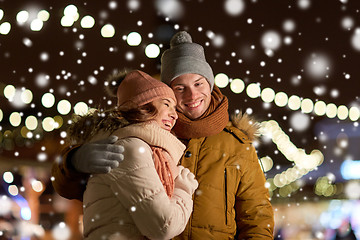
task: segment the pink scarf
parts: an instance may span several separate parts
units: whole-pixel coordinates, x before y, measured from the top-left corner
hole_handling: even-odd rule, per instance
[[[151,148],[153,152],[154,156],[154,160],[155,168],[164,187],[170,199],[172,195],[174,190],[174,185],[173,172],[171,171],[171,167],[168,160],[167,159],[164,155],[163,151],[165,151],[161,148],[152,146]]]

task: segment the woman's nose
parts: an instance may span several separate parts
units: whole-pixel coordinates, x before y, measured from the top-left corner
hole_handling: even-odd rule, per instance
[[[175,108],[172,108],[171,112],[170,113],[170,117],[174,119],[174,120],[178,119],[178,116]]]

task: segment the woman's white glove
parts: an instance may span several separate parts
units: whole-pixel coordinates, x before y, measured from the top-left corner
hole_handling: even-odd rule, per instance
[[[195,180],[195,176],[188,168],[184,168],[183,166],[178,166],[179,170],[179,175],[176,177],[175,182],[175,188],[178,188],[183,190],[191,195],[193,195],[193,194],[198,187],[198,183],[196,179]]]
[[[124,158],[123,151],[124,153],[124,147],[120,145],[113,144],[118,140],[118,136],[111,136],[108,138],[104,139],[90,143],[83,144],[82,146],[75,150],[75,152],[72,156],[71,163],[75,169],[79,172],[86,173],[106,173],[110,172],[110,170],[119,166],[119,162],[121,162]]]

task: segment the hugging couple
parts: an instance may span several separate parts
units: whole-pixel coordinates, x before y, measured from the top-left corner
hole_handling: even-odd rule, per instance
[[[69,146],[64,151],[60,162],[54,162],[52,170],[54,188],[63,198],[83,200],[84,212],[84,239],[90,239],[225,239],[273,239],[274,217],[264,174],[261,169],[256,151],[252,144],[259,126],[246,115],[239,114],[228,117],[228,100],[214,84],[214,77],[211,67],[206,61],[203,47],[193,42],[191,37],[185,30],[175,34],[171,40],[169,49],[164,52],[161,59],[161,81],[139,70],[117,73],[108,79],[107,89],[110,94],[117,97],[117,107],[104,111],[98,110],[76,120],[68,129]]]

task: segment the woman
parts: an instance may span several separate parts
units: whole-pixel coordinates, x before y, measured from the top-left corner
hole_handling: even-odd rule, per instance
[[[170,132],[177,119],[176,108],[176,99],[172,90],[165,84],[140,71],[136,70],[125,75],[118,75],[110,79],[107,86],[111,90],[116,90],[117,101],[117,108],[109,111],[96,111],[75,121],[69,130],[69,135],[73,144],[85,143],[84,139],[98,140],[110,135],[116,135],[119,139],[116,144],[124,146],[124,160],[119,163],[119,167],[112,170],[106,174],[95,174],[90,177],[83,197],[84,209],[84,239],[169,239],[181,233],[184,229],[192,211],[192,195],[198,186],[193,174],[187,169],[177,166],[179,160],[183,153],[185,146]]]

